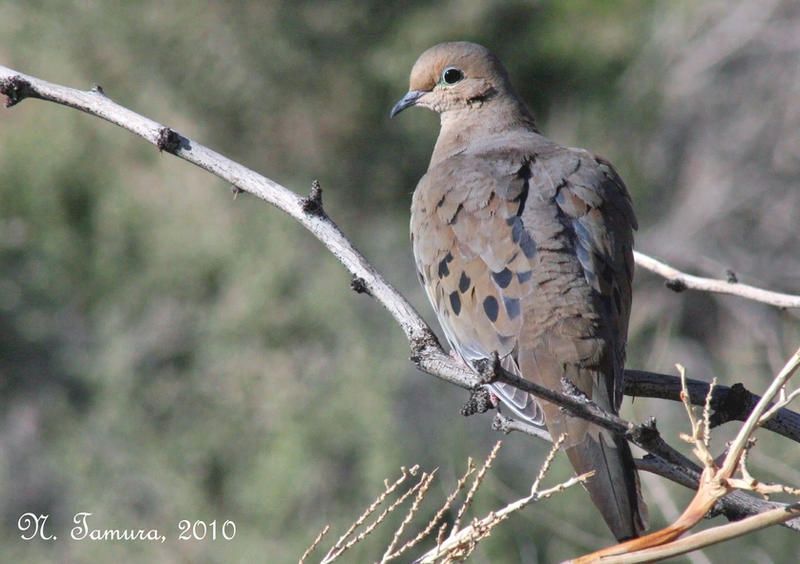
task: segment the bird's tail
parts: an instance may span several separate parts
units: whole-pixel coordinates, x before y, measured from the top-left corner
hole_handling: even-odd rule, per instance
[[[600,511],[605,521],[617,539],[621,541],[639,536],[647,528],[648,514],[647,507],[642,497],[639,480],[629,445],[625,439],[592,425],[581,442],[566,449],[566,453],[578,475],[594,470],[594,475],[584,482],[594,504]]]
[[[642,498],[638,477],[629,445],[624,438],[584,419],[571,415],[550,402],[541,402],[548,430],[554,439],[564,436],[563,447],[573,467],[578,474],[594,472],[584,483],[594,504],[617,539],[622,540],[637,537],[647,529],[647,507]],[[580,338],[580,334],[587,332],[583,326],[573,327],[564,323],[559,331],[551,330],[545,338],[533,340],[534,346],[520,353],[522,372],[541,385],[557,390],[562,388],[562,377],[569,381],[601,407],[613,413],[617,412],[615,367],[608,355],[598,351],[602,344],[596,339]],[[594,360],[592,368],[585,366]]]

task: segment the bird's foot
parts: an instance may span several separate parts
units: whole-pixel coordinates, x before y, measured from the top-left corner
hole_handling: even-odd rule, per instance
[[[498,397],[485,387],[479,387],[471,392],[470,397],[462,408],[461,414],[465,416],[469,416],[486,412],[497,407],[499,401]]]

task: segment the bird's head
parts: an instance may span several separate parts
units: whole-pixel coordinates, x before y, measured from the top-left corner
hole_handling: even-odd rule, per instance
[[[427,108],[441,114],[449,111],[480,107],[512,91],[506,70],[496,56],[486,48],[470,42],[451,42],[436,45],[423,52],[414,65],[411,72],[409,92],[391,109],[390,118],[409,107],[416,106]]]

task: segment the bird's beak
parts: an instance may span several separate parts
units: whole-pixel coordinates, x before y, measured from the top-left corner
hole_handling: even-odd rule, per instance
[[[390,118],[392,118],[399,113],[408,107],[416,105],[419,99],[428,92],[424,91],[412,90],[405,94],[403,98],[395,104],[390,113]]]

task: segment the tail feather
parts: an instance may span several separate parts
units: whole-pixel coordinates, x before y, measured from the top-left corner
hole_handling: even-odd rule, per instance
[[[647,509],[641,495],[638,477],[629,445],[625,439],[583,419],[573,416],[550,402],[541,402],[548,430],[553,438],[566,436],[563,447],[575,471],[580,474],[594,471],[594,475],[583,482],[593,502],[617,539],[622,540],[640,536],[647,528]],[[525,376],[551,389],[561,389],[561,377],[568,379],[597,404],[613,413],[617,412],[616,374],[621,374],[620,369],[616,369],[613,355],[608,354],[603,341],[598,339],[579,338],[581,334],[590,334],[591,330],[583,325],[584,319],[580,318],[571,325],[565,321],[548,332],[544,338],[531,339],[532,347],[520,349],[520,366]]]
[[[580,474],[592,471],[596,472],[584,483],[595,506],[599,508],[605,521],[617,539],[621,541],[637,537],[647,529],[648,511],[641,495],[639,482],[629,445],[624,438],[610,435],[603,431],[586,433],[582,442],[565,450],[576,472]]]

